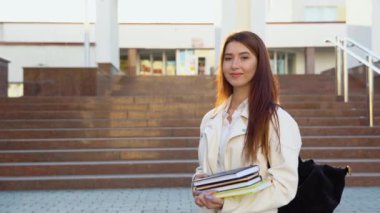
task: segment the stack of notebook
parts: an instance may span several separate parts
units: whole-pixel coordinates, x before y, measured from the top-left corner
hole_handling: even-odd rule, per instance
[[[212,190],[217,192],[213,196],[221,198],[223,197],[240,196],[242,195],[255,193],[271,185],[271,181],[264,181],[259,174],[259,166],[255,165],[218,173],[199,179],[195,180],[193,183],[195,190],[199,191],[203,191]]]

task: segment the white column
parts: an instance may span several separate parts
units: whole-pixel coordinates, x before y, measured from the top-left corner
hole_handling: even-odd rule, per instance
[[[251,31],[255,32],[265,43],[266,37],[265,33],[266,29],[266,1],[264,0],[251,0],[251,22],[250,20],[251,26]]]
[[[120,60],[119,55],[119,40],[118,36],[119,32],[118,27],[119,27],[118,20],[118,13],[117,0],[96,0],[96,27],[95,31],[96,35],[96,63],[110,63],[118,69],[119,69]]]
[[[167,56],[165,51],[163,51],[162,54],[162,73],[163,75],[167,75],[166,67],[167,63]]]
[[[225,39],[228,35],[235,31],[248,30],[252,31],[257,34],[265,41],[266,11],[266,0],[237,0],[239,1],[231,0],[218,0],[215,5],[216,9],[215,32],[215,65],[218,66],[221,49]]]
[[[236,16],[236,28],[235,26],[236,31],[250,31],[251,29],[251,0],[240,0],[236,1],[237,6],[236,11],[237,9]]]
[[[89,0],[85,0],[85,9],[84,26],[85,31],[84,34],[84,66],[88,67],[89,65],[90,67],[90,26],[88,14],[89,13],[88,9],[89,11],[88,5],[89,7]]]
[[[371,47],[374,52],[380,55],[380,12],[379,14],[380,6],[380,0],[373,0],[372,4],[372,47]]]
[[[236,10],[236,2],[232,0],[218,0],[215,5],[216,9],[215,20],[215,63],[216,69],[218,68],[219,64],[220,53],[222,48],[222,46],[226,37],[235,30]]]

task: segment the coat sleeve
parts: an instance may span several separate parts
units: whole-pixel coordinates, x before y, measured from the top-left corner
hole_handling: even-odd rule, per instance
[[[277,113],[279,126],[279,138],[276,134],[273,125],[270,128],[270,168],[261,168],[262,170],[266,170],[268,177],[272,180],[272,185],[268,188],[255,194],[239,197],[225,198],[222,212],[267,212],[265,211],[277,212],[278,208],[287,204],[294,198],[297,190],[298,182],[298,158],[302,142],[298,125],[290,115],[282,109],[278,109]]]
[[[199,163],[198,167],[197,167],[194,175],[193,176],[193,180],[197,174],[204,173],[208,173],[207,168],[204,168],[207,163],[207,142],[205,139],[205,132],[204,134],[206,124],[209,120],[215,109],[214,109],[210,111],[203,117],[200,127],[200,137],[198,151],[198,159]],[[208,209],[204,207],[202,208],[200,208],[200,213],[216,213],[219,211],[212,209]]]
[[[205,123],[209,120],[210,115],[212,112],[212,110],[207,113],[206,113],[202,119],[200,126],[200,136],[198,148],[198,166],[195,170],[195,174],[193,176],[192,180],[194,180],[194,179],[197,174],[204,173],[206,172],[202,165],[204,165],[205,156],[207,151],[207,144],[205,143],[204,136]]]

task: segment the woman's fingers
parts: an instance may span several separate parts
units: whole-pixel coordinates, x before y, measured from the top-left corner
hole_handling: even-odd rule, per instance
[[[195,180],[209,176],[205,173],[200,173],[194,176],[194,180]]]
[[[220,209],[222,208],[224,203],[224,199],[214,197],[211,193],[215,193],[213,192],[203,192],[198,195],[195,202],[198,206],[203,207],[203,206],[209,209]]]
[[[198,197],[201,192],[196,190],[192,190],[192,194],[195,199],[197,197],[197,195]]]
[[[195,204],[199,206],[200,207],[205,207],[209,209],[220,209],[222,208],[224,203],[224,199],[220,198],[216,198],[216,197],[212,195],[217,191],[203,191],[192,190],[192,193],[195,200]]]
[[[203,206],[207,207],[207,202],[205,198],[205,194],[204,193],[200,193],[196,198],[196,204],[201,207],[205,207]]]

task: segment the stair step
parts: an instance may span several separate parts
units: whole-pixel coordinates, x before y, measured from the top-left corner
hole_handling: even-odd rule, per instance
[[[206,109],[201,111],[199,110],[192,110],[183,109],[179,110],[157,111],[133,111],[129,110],[113,111],[33,111],[20,111],[0,112],[0,120],[21,119],[74,119],[72,118],[81,119],[130,119],[147,119],[170,118],[177,118],[181,117],[188,118],[202,118],[207,111]],[[301,117],[338,117],[347,116],[351,117],[356,116],[367,116],[367,109],[294,109],[289,109],[288,112],[296,118]],[[378,115],[380,114],[380,109],[375,109],[373,114]]]
[[[49,150],[12,150],[0,151],[0,162],[38,162],[61,161],[104,161],[127,160],[159,160],[182,159],[197,159],[197,148],[191,148],[185,147],[183,148],[123,148],[113,149],[109,148],[105,149],[71,149]]]
[[[328,147],[332,146],[343,147],[348,147],[350,146],[355,147],[376,146],[380,146],[380,136],[375,136],[377,135],[371,136],[365,135],[361,136],[353,135],[345,135],[343,136],[306,136],[302,137],[302,146],[305,147],[311,146],[314,147],[323,146]]]
[[[173,118],[149,119],[5,119],[0,121],[0,129],[45,129],[52,128],[50,129],[59,128],[117,128],[140,127],[170,127],[174,126],[191,127],[199,127],[201,120],[200,116],[199,118],[185,118],[181,119]],[[348,126],[346,125],[355,126],[368,126],[368,118],[357,116],[355,117],[295,117],[295,119],[300,126]],[[374,117],[374,123],[376,126],[380,126],[380,117]]]
[[[0,163],[0,176],[51,176],[74,175],[101,175],[110,174],[108,175],[117,174],[122,175],[131,174],[152,174],[175,173],[181,173],[185,172],[189,173],[193,173],[198,164],[198,160],[154,160],[122,161],[104,161],[60,162],[34,162],[12,163]]]
[[[176,102],[169,105],[164,103],[133,103],[111,104],[106,102],[88,103],[48,103],[0,103],[0,110],[15,111],[120,111],[124,110],[137,111],[153,111],[176,110],[184,109],[191,110],[199,110],[206,111],[214,107],[212,100],[205,102],[198,102],[192,103]],[[345,103],[343,102],[319,101],[287,101],[285,100],[280,103],[285,109],[367,109],[368,105],[366,101]],[[380,105],[380,101],[375,101],[374,105]]]
[[[0,140],[0,150],[13,150],[22,149],[26,150],[41,149],[61,149],[104,148],[148,148],[171,147],[194,147],[194,148],[198,147],[199,141],[199,137],[159,137],[149,138],[145,137],[143,138],[87,138],[65,139],[25,139]]]
[[[128,138],[59,138],[51,139],[47,138],[41,139],[0,139],[0,150],[18,150],[49,149],[72,149],[95,148],[147,148],[170,147],[194,147],[194,148],[198,147],[199,141],[199,137],[145,137],[135,138],[132,137]],[[325,146],[323,147],[335,146],[339,147],[356,146],[362,147],[369,146],[380,146],[380,136],[367,136],[346,135],[342,136],[304,136],[302,139],[303,143],[303,147],[313,146],[311,147]]]
[[[181,137],[195,137],[199,136],[199,127],[149,127],[147,128],[71,128],[49,129],[0,129],[0,139],[15,139],[38,138],[107,138],[130,137],[170,137],[174,136]],[[330,126],[303,126],[305,127],[300,127],[301,135],[306,136],[349,135],[380,135],[380,126],[373,127],[359,126],[346,126],[342,127],[336,126],[328,127]]]
[[[0,163],[0,176],[38,176],[71,175],[93,175],[116,174],[141,174],[156,173],[160,174],[165,173],[177,173],[186,172],[190,173],[194,172],[198,164],[198,161],[194,159],[188,160],[149,160],[127,161],[102,161],[62,162],[38,162],[4,163]],[[351,168],[353,173],[375,173],[380,170],[380,159],[313,159],[318,163],[322,165],[325,164],[332,166],[343,168],[348,164]]]
[[[192,127],[199,127],[202,118],[184,118],[182,119],[174,118],[171,119],[44,119],[32,119],[34,120],[26,119],[1,120],[0,125],[0,129],[31,129],[35,128],[37,129],[60,128],[118,128],[125,127],[123,128],[132,127],[171,127],[175,126]]]
[[[302,137],[303,136],[335,136],[354,135],[380,135],[380,127],[378,126],[374,127],[362,126],[303,126],[305,127],[300,127]]]
[[[0,130],[0,139],[15,138],[13,139],[20,138],[90,138],[119,137],[161,137],[182,136],[180,137],[188,136],[190,137],[199,136],[199,127],[160,127],[156,128],[86,128],[80,129],[76,128],[70,129],[22,129],[10,130],[4,129]]]
[[[98,189],[105,188],[136,188],[159,187],[188,187],[193,173],[176,173],[174,174],[156,174],[122,175],[95,175],[97,176],[89,175],[67,176],[44,176],[22,177],[0,177],[0,190],[38,190],[45,189],[43,190],[52,189],[90,189],[94,188]],[[380,186],[380,173],[358,173],[346,176],[346,186]]]
[[[297,118],[298,117],[326,117],[330,116],[332,117],[339,116],[337,117],[346,116],[352,116],[350,117],[357,116],[366,116],[367,114],[367,110],[365,109],[327,109],[319,110],[299,109],[290,109],[288,110],[287,110],[291,115]],[[380,114],[380,110],[374,110],[374,114]]]
[[[299,126],[349,126],[347,125],[354,126],[368,126],[369,122],[367,117],[360,116],[352,117],[345,116],[339,117],[336,116],[332,117],[294,117],[297,122]],[[374,125],[378,126],[379,124],[380,126],[380,117],[374,117]]]
[[[5,150],[0,151],[0,162],[39,162],[60,161],[104,161],[127,160],[137,160],[190,159],[197,159],[197,148],[193,147],[183,147],[181,148],[123,148],[113,149],[109,148],[105,149],[77,149],[33,150]],[[301,156],[304,158],[367,158],[380,158],[380,147],[303,147],[301,151]]]
[[[166,187],[183,187],[187,186],[190,187],[191,178],[194,173],[176,173],[172,174],[150,174],[128,175],[86,175],[64,176],[43,176],[21,177],[0,177],[0,190],[38,190],[45,189],[43,190],[52,189],[86,189],[117,188],[136,188],[159,187],[165,188]]]
[[[135,104],[166,103],[181,102],[194,103],[194,101],[205,102],[207,103],[214,102],[215,97],[215,93],[207,95],[191,95],[182,96],[184,95],[166,96],[132,95],[130,96],[100,97],[102,96],[94,97],[72,97],[64,96],[66,97],[54,96],[27,96],[15,98],[10,98],[0,97],[0,103],[27,103],[29,104],[36,103],[34,104],[47,103],[63,104],[70,103],[86,104],[109,103],[110,105],[119,104]],[[324,101],[341,101],[344,99],[341,97],[336,97],[335,94],[281,94],[280,98],[281,102],[300,101],[317,101],[315,102]],[[357,95],[353,94],[349,96],[349,102],[362,101],[367,101],[367,93]],[[374,99],[376,101],[380,101],[380,95],[375,93]]]
[[[352,175],[348,175],[346,178],[346,186],[380,186],[380,173],[353,173]]]
[[[315,162],[322,165],[325,164],[336,167],[341,168],[345,168],[347,165],[350,166],[353,174],[360,173],[375,173],[379,171],[380,171],[380,159],[352,159],[348,158],[350,159],[315,159]]]
[[[348,158],[356,159],[361,158],[380,158],[380,147],[303,147],[301,151],[301,156],[303,159],[312,158],[310,159],[321,158],[325,159]]]
[[[149,103],[141,104],[138,103],[134,104],[113,104],[105,103],[79,104],[81,103],[53,104],[48,103],[44,104],[42,103],[36,104],[0,104],[0,110],[15,111],[15,112],[20,111],[36,112],[45,111],[112,111],[154,111],[177,110],[196,110],[207,111],[214,107],[212,102],[210,100],[208,104],[207,102],[201,103],[184,103],[180,102],[171,104],[156,103],[148,104]],[[358,108],[364,108],[357,104],[356,103],[357,107],[354,106],[352,107],[344,105],[335,107]],[[312,104],[310,107],[312,108]],[[317,108],[317,106],[313,108]]]

